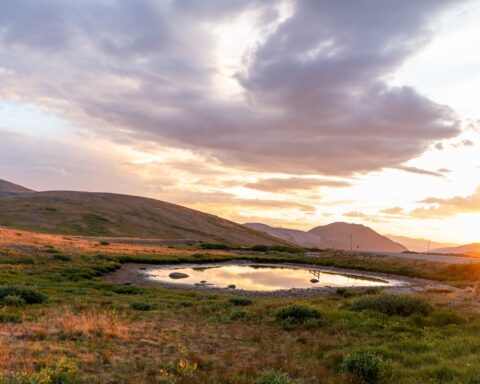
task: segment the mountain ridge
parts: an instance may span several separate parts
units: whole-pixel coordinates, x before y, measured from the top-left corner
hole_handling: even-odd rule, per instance
[[[0,196],[0,226],[33,231],[71,235],[152,238],[171,240],[189,240],[247,246],[260,245],[293,245],[288,242],[219,217],[178,205],[145,197],[108,193],[65,191],[57,191],[35,192],[13,184],[18,192],[9,191]],[[3,186],[12,184],[4,181]]]
[[[273,236],[278,236],[285,240],[297,242],[299,245],[312,247],[362,251],[403,252],[408,250],[405,246],[379,234],[369,227],[360,224],[356,224],[341,222],[337,222],[315,227],[308,231],[303,231],[286,228],[271,227],[267,225],[259,223],[244,223],[245,226],[259,230],[263,230],[267,233]]]

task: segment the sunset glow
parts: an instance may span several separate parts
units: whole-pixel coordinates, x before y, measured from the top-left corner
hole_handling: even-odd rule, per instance
[[[379,232],[457,243],[479,242],[480,214],[480,53],[479,1],[426,1],[425,7],[406,6],[398,13],[397,4],[381,5],[376,1],[353,20],[340,6],[293,1],[275,2],[227,2],[216,8],[209,1],[192,3],[191,8],[171,2],[134,2],[88,1],[69,9],[61,2],[54,2],[43,19],[30,14],[13,25],[8,18],[24,2],[8,2],[6,16],[0,19],[0,177],[36,190],[78,190],[105,191],[147,196],[212,213],[240,223],[253,222],[302,229],[337,221],[364,223]],[[109,13],[122,20],[122,28],[107,17]],[[369,31],[364,28],[372,24],[371,16],[379,23]]]

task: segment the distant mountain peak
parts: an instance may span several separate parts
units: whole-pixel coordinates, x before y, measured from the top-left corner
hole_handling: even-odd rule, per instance
[[[349,250],[353,248],[354,250],[369,251],[394,252],[403,252],[408,250],[405,246],[386,237],[379,234],[369,227],[361,224],[355,224],[344,222],[335,222],[322,226],[318,226],[306,232],[292,229],[271,227],[267,225],[259,223],[248,223],[244,225],[257,230],[263,231],[273,236],[305,246],[313,247]]]

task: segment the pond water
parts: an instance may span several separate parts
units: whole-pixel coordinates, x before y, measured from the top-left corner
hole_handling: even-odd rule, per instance
[[[303,267],[281,266],[253,264],[241,265],[191,265],[183,267],[179,266],[155,267],[148,268],[144,273],[152,280],[169,284],[180,284],[192,286],[208,286],[216,288],[231,288],[256,291],[264,291],[287,290],[293,288],[338,287],[380,287],[396,285],[395,281],[376,278],[363,275],[328,271]]]

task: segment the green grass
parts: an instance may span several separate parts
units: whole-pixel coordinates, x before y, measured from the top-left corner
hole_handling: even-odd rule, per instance
[[[107,283],[100,278],[103,273],[116,270],[125,262],[171,263],[224,261],[232,259],[232,255],[212,255],[194,256],[151,253],[147,255],[115,255],[103,253],[69,253],[67,258],[56,257],[67,252],[50,254],[42,248],[34,253],[10,252],[7,257],[32,258],[32,263],[0,263],[0,326],[9,327],[0,340],[6,361],[0,364],[4,383],[37,383],[45,375],[55,372],[47,382],[84,383],[176,383],[209,384],[294,383],[298,384],[380,382],[400,384],[423,383],[479,383],[480,321],[477,315],[468,310],[468,301],[460,309],[444,299],[438,303],[429,296],[388,296],[375,291],[362,293],[352,290],[331,295],[302,298],[246,298],[220,294]],[[392,265],[389,260],[328,254],[318,259],[309,259],[297,254],[281,253],[242,255],[242,260],[274,262],[310,262],[316,264],[405,271],[412,275],[436,275],[465,285],[466,269],[455,270],[452,275],[444,275],[443,266],[428,269],[426,264],[411,263]]]

